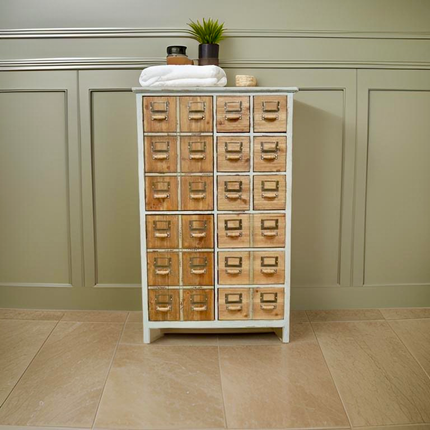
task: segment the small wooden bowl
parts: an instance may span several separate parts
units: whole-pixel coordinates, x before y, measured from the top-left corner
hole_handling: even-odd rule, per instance
[[[257,81],[255,77],[251,75],[236,75],[236,86],[239,87],[253,87],[257,86]]]

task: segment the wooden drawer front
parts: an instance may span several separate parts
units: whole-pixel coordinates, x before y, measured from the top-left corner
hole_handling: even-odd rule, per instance
[[[266,175],[262,176],[254,176],[254,210],[269,210],[286,209],[286,179],[285,175]]]
[[[152,289],[148,291],[149,313],[149,319],[152,321],[180,321],[180,300],[179,289]]]
[[[253,214],[253,247],[285,247],[285,235],[286,227],[284,214]]]
[[[163,136],[147,136],[145,139],[145,172],[150,173],[175,173],[177,170],[177,141],[175,137]]]
[[[182,247],[187,249],[200,248],[214,248],[214,234],[213,215],[182,215]]]
[[[148,286],[179,286],[179,253],[175,252],[147,252],[147,270]]]
[[[286,157],[287,141],[285,136],[265,136],[263,137],[254,137],[254,171],[259,172],[286,172]]]
[[[253,254],[253,267],[254,277],[253,282],[258,285],[263,284],[283,284],[285,281],[285,256],[284,251],[275,251],[271,252],[263,251],[255,251]]]
[[[176,101],[175,97],[144,97],[143,100],[144,132],[156,132],[165,133],[170,132],[176,132],[177,126],[177,116]]]
[[[241,285],[250,283],[250,253],[246,251],[242,252],[235,252],[218,252],[219,283],[221,285]]]
[[[212,97],[202,97],[195,96],[191,97],[180,97],[180,132],[213,132],[213,120]]]
[[[153,176],[149,177],[146,177],[146,193],[145,197],[146,205],[146,210],[151,211],[169,211],[178,210],[178,180],[176,177],[166,176]]]
[[[213,177],[211,176],[206,177],[198,176],[185,176],[181,178],[181,209],[189,211],[213,210]]]
[[[217,170],[221,172],[245,172],[250,171],[250,138],[245,136],[225,136],[221,137],[217,137]]]
[[[229,97],[219,96],[217,99],[217,132],[249,132],[250,128],[250,104],[249,97],[245,96],[235,96]]]
[[[240,320],[249,319],[250,315],[250,288],[240,288],[224,289],[218,289],[219,303],[219,320]]]
[[[214,320],[214,290],[204,289],[183,289],[183,317],[184,321],[210,321]]]
[[[254,132],[287,132],[287,96],[254,96]]]
[[[253,292],[253,320],[272,319],[284,319],[284,288],[256,288]]]
[[[213,252],[183,252],[182,258],[183,286],[214,286],[213,259],[214,257]]]
[[[250,202],[250,180],[249,176],[218,176],[218,210],[249,210]]]
[[[250,214],[230,214],[228,215],[218,215],[218,242],[219,248],[245,248],[250,247]]]
[[[213,172],[213,138],[210,136],[188,136],[184,137],[181,137],[181,171],[186,173],[190,172],[194,173],[203,172]]]
[[[146,220],[147,248],[150,249],[158,248],[165,249],[172,249],[179,248],[179,226],[178,217],[173,215],[168,216],[162,215],[147,215]]]

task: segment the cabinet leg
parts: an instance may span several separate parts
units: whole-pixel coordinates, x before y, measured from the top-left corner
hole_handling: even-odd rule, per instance
[[[143,333],[143,340],[144,344],[149,344],[153,342],[163,336],[163,332],[159,329],[153,329],[145,328],[144,326]]]
[[[277,335],[281,342],[285,343],[289,343],[290,341],[290,332],[288,324],[287,326],[286,326],[282,328],[278,328],[274,330],[276,335]]]

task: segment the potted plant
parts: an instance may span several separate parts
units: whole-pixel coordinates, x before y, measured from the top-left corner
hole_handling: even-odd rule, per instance
[[[210,18],[207,20],[203,19],[201,24],[198,19],[196,23],[190,19],[190,23],[186,24],[191,28],[187,31],[191,36],[191,37],[199,42],[199,65],[219,65],[219,42],[225,38],[223,35],[224,31],[224,23],[219,24],[217,20],[213,20]]]

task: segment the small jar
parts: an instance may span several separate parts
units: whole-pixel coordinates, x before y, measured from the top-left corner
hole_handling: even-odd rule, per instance
[[[192,64],[192,60],[190,60],[186,54],[187,47],[185,46],[168,46],[167,49],[167,64],[170,65],[187,65]]]

